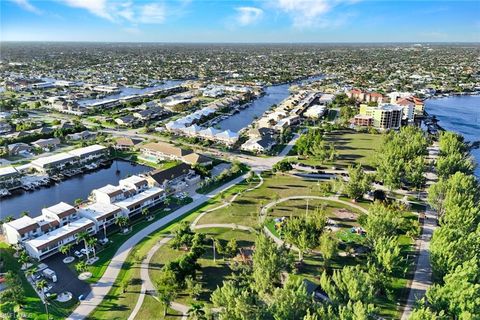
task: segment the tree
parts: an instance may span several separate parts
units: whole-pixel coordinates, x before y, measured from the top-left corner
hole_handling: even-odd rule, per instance
[[[79,233],[78,232],[77,239],[77,244],[81,241],[85,242],[84,243],[84,247],[86,252],[87,258],[88,261],[89,259],[89,253],[88,242],[90,238],[89,232],[83,231]]]
[[[293,168],[290,162],[286,160],[283,160],[278,162],[273,165],[272,170],[274,172],[286,172],[292,170]]]
[[[236,256],[238,249],[238,247],[237,242],[235,238],[231,238],[227,243],[225,247],[225,253],[227,257],[232,258]]]
[[[379,202],[375,202],[370,208],[367,215],[363,217],[360,221],[367,233],[367,241],[372,247],[377,239],[385,238],[399,233],[399,228],[404,224],[404,220],[399,212],[393,208],[386,206]]]
[[[115,220],[115,222],[120,228],[124,230],[128,225],[129,223],[129,219],[127,217],[123,216],[118,216]]]
[[[192,231],[189,223],[185,221],[184,221],[174,230],[173,234],[174,236],[171,242],[171,247],[177,249],[184,247],[188,249],[192,244],[193,239],[194,235],[194,232]]]
[[[203,289],[202,290],[202,285],[201,283],[196,281],[191,277],[188,277],[185,279],[186,289],[190,296],[191,297],[195,300],[199,297]]]
[[[272,298],[272,303],[268,308],[274,319],[301,319],[306,316],[309,309],[313,307],[313,300],[306,291],[305,285],[301,279],[293,280],[289,277],[283,288],[276,288],[273,293]]]
[[[328,266],[329,261],[335,256],[338,250],[338,242],[337,238],[330,233],[325,232],[321,234],[320,241],[320,249],[324,262],[325,266]]]
[[[423,156],[419,156],[414,159],[406,163],[406,178],[411,184],[415,190],[421,190],[425,183],[426,179],[424,175],[425,171],[425,160]]]
[[[22,265],[22,269],[26,269],[27,267],[27,263],[29,262],[30,258],[26,251],[25,250],[21,250],[23,251],[20,251],[18,260]]]
[[[150,211],[149,208],[146,207],[142,209],[141,214],[148,219]]]
[[[78,198],[74,200],[74,204],[77,208],[81,203],[82,205],[83,199],[79,198]]]
[[[82,261],[78,262],[75,266],[75,270],[76,268],[77,272],[82,273],[86,271],[87,271],[88,267],[85,261]]]
[[[25,297],[25,293],[19,275],[9,270],[5,275],[6,289],[0,292],[0,310],[6,314],[12,314],[12,319],[17,319],[17,316],[15,312],[16,308],[24,304]]]
[[[45,290],[48,286],[48,284],[46,280],[44,279],[39,280],[36,284],[36,288],[40,291],[43,293],[41,294],[45,294]]]
[[[218,314],[220,320],[240,320],[255,319],[260,320],[264,314],[263,306],[257,294],[253,292],[248,288],[239,286],[232,281],[223,281],[223,285],[215,290],[214,291],[211,296],[211,300],[214,306],[221,309]]]
[[[170,306],[171,302],[175,299],[177,295],[176,291],[170,289],[170,288],[164,286],[160,286],[158,287],[157,288],[157,296],[159,300],[162,304],[164,312],[163,313],[163,318],[165,318],[167,314],[167,311]]]
[[[27,278],[30,277],[32,280],[33,278],[33,276],[38,272],[38,268],[34,267],[27,269],[25,273]]]
[[[285,270],[289,270],[291,266],[292,260],[286,248],[277,246],[272,240],[262,233],[263,234],[258,235],[255,241],[255,250],[253,254],[253,272],[254,286],[259,293],[272,292],[274,286],[280,282],[280,273]]]
[[[207,319],[205,315],[204,304],[198,303],[193,303],[187,311],[188,319],[195,320],[205,320]]]
[[[370,190],[370,184],[371,184],[369,176],[365,174],[365,173],[361,165],[354,166],[356,167],[349,166],[348,170],[348,174],[349,178],[345,185],[344,190],[348,197],[354,200],[361,199],[366,192]]]
[[[401,249],[398,243],[398,239],[395,237],[382,238],[375,239],[374,243],[372,255],[372,259],[377,267],[377,269],[379,272],[389,276],[393,274],[395,269],[397,269],[401,261]]]
[[[95,247],[98,241],[97,238],[93,237],[90,237],[87,241],[88,246],[93,250],[94,259],[96,256],[96,251]]]
[[[69,256],[72,248],[73,248],[73,244],[71,243],[67,244],[65,244],[60,246],[59,251],[61,253],[67,256],[67,253]]]

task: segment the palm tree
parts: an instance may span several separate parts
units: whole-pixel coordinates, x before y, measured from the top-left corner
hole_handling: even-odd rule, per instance
[[[41,291],[43,295],[45,295],[45,291],[44,291],[48,286],[48,284],[46,280],[42,279],[43,280],[39,280],[36,284],[36,288]]]
[[[75,265],[76,270],[80,273],[85,272],[87,269],[88,268],[86,263],[85,261],[81,261]]]
[[[88,237],[87,244],[88,244],[91,249],[92,247],[94,258],[96,257],[96,253],[95,244],[96,246],[98,239],[94,237],[90,237],[89,239]]]
[[[190,307],[187,312],[188,316],[189,319],[194,320],[206,320],[204,308],[204,305],[201,303],[192,303]]]
[[[87,260],[91,259],[89,258],[88,241],[90,237],[90,236],[87,231],[83,231],[79,233],[78,232],[77,239],[77,245],[79,241],[84,241],[84,246],[86,251],[87,259]]]
[[[29,277],[33,279],[33,277],[38,271],[39,270],[35,267],[31,267],[33,268],[28,269],[25,273],[27,277]]]
[[[71,242],[70,244],[66,244],[61,246],[60,245],[59,252],[67,256],[67,253],[69,257],[71,250],[73,246],[73,245]]]
[[[29,261],[29,257],[25,250],[23,250],[19,253],[19,257],[18,260],[22,265],[22,269],[26,269],[28,261]]]
[[[115,222],[119,227],[123,229],[124,228],[128,225],[129,221],[128,217],[120,216],[116,218]]]
[[[149,212],[150,214],[149,208],[146,207],[142,209],[141,214],[147,218],[148,218]]]

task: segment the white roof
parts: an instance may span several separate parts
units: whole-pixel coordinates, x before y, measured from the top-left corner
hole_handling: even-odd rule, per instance
[[[202,130],[199,132],[201,135],[213,137],[218,133],[219,133],[219,130],[215,129],[216,128],[209,127],[209,128]]]
[[[84,213],[94,218],[100,218],[105,215],[121,210],[118,206],[108,203],[102,203],[96,202],[92,204],[91,204],[80,209],[80,213]]]
[[[110,194],[120,190],[123,190],[118,186],[114,186],[110,184],[109,184],[97,189],[92,190],[94,191],[92,192],[98,192],[108,194]]]
[[[107,147],[100,145],[97,144],[93,145],[81,148],[75,149],[71,151],[67,152],[70,154],[81,157],[82,156],[93,152],[105,150],[106,148]]]
[[[389,111],[392,110],[398,111],[403,110],[403,107],[399,105],[393,104],[383,104],[379,106],[378,109],[383,110]]]
[[[115,205],[124,208],[126,208],[130,206],[142,203],[149,199],[151,197],[162,194],[164,190],[161,188],[157,187],[153,187],[151,188],[146,190],[140,193],[128,198],[115,203]]]
[[[168,129],[180,129],[185,127],[185,125],[179,120],[175,121],[171,121],[169,122],[164,126]]]
[[[0,176],[2,176],[6,175],[13,174],[17,173],[17,171],[14,167],[10,166],[6,167],[0,168]]]
[[[34,165],[39,167],[43,167],[49,164],[59,162],[66,162],[72,160],[76,158],[74,155],[68,153],[62,152],[64,153],[59,153],[51,156],[43,157],[36,159],[31,162]]]
[[[22,216],[24,217],[19,218],[4,224],[11,227],[16,230],[19,230],[32,225],[37,224],[37,221],[32,218],[27,216]]]
[[[72,209],[76,209],[71,205],[70,204],[63,202],[61,202],[57,204],[43,209],[41,211],[46,210],[54,214],[58,215],[64,212],[68,211]]]
[[[202,131],[202,127],[199,126],[194,124],[195,125],[192,125],[183,129],[184,132],[192,133],[196,133],[200,131],[201,129]]]
[[[54,230],[48,233],[34,239],[25,242],[31,246],[37,248],[50,242],[60,239],[65,236],[66,236],[70,233],[74,233],[78,231],[79,232],[87,226],[94,223],[89,219],[85,218],[81,218],[74,221],[60,228]]]
[[[216,137],[220,138],[229,139],[238,139],[239,136],[238,133],[236,133],[230,130],[226,130],[222,132],[221,132],[216,135]]]
[[[140,183],[147,183],[147,180],[144,178],[137,175],[133,175],[129,177],[121,180],[119,181],[119,185],[135,184]]]

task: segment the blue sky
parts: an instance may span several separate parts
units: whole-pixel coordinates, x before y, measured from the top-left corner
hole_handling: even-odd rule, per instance
[[[413,0],[409,1],[375,0],[179,0],[0,0],[1,20],[0,41],[98,41],[163,42],[480,42],[480,0],[470,1],[445,1]]]

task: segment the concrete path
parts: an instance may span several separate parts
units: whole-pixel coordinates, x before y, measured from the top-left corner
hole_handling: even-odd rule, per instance
[[[201,225],[196,225],[191,228],[196,229],[215,228],[226,228],[234,230],[240,230],[244,231],[255,232],[255,229],[251,227],[235,224],[203,224]]]
[[[416,301],[424,297],[426,290],[430,287],[431,283],[432,271],[430,261],[430,256],[429,243],[437,224],[437,216],[435,211],[426,210],[425,218],[422,229],[422,233],[420,237],[416,242],[416,246],[419,253],[417,260],[416,267],[413,280],[412,280],[406,306],[402,315],[402,320],[407,320],[413,310]]]
[[[123,264],[133,247],[137,244],[146,236],[165,226],[200,205],[204,203],[219,193],[224,191],[244,180],[248,176],[245,174],[236,178],[208,194],[198,198],[191,203],[154,222],[132,236],[122,244],[115,254],[100,280],[96,283],[92,285],[92,291],[78,306],[67,319],[70,320],[84,319],[99,305],[110,290],[116,279],[121,269]]]
[[[155,288],[149,277],[148,269],[149,265],[151,259],[158,249],[159,249],[169,241],[172,239],[172,236],[167,236],[155,244],[149,251],[146,257],[142,262],[140,268],[140,274],[142,283],[141,290],[139,297],[136,304],[129,317],[128,320],[133,320],[136,316],[140,309],[143,303],[146,293],[153,292],[155,291]]]

